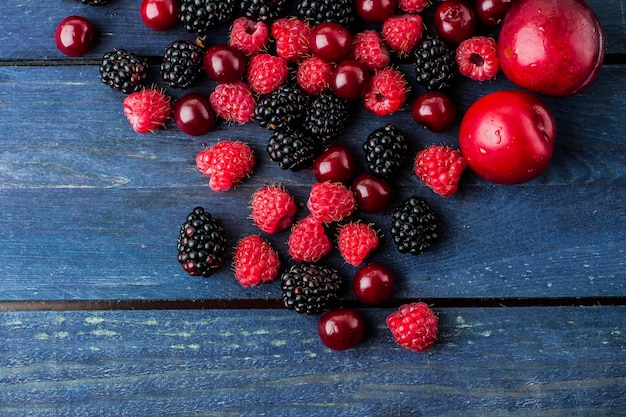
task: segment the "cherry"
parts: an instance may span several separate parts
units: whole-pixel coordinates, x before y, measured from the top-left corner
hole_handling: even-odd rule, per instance
[[[335,22],[325,22],[317,25],[312,29],[309,37],[310,43],[310,49],[312,53],[328,62],[338,62],[347,57],[351,50],[352,42],[352,37],[348,29],[344,26]]]
[[[361,173],[352,182],[350,187],[354,194],[358,209],[365,212],[377,212],[381,211],[387,207],[393,198],[393,188],[389,183],[382,179],[368,173]]]
[[[366,304],[379,304],[388,299],[393,291],[394,285],[394,277],[392,272],[385,266],[381,264],[373,263],[363,267],[356,272],[353,279],[353,291],[358,300]]]
[[[164,31],[174,28],[178,21],[178,17],[180,6],[178,0],[143,0],[140,7],[140,15],[145,25],[153,30]]]
[[[489,28],[497,27],[501,22],[504,16],[509,9],[513,0],[476,0],[474,8],[479,21],[485,26]]]
[[[80,16],[73,15],[65,18],[59,23],[56,29],[55,38],[57,48],[64,54],[71,57],[81,57],[89,52],[93,44],[95,30],[93,25],[87,18]]]
[[[411,110],[412,118],[419,124],[436,133],[446,132],[454,123],[456,118],[456,107],[450,96],[438,91],[429,91],[418,96],[413,103]]]
[[[347,183],[353,176],[355,168],[355,160],[350,150],[346,147],[342,145],[332,145],[316,158],[312,167],[315,178],[319,182],[329,181]]]
[[[369,85],[370,77],[369,69],[362,63],[358,61],[349,59],[339,62],[331,74],[329,82],[331,89],[336,96],[348,100],[352,100],[360,98],[364,93]]]
[[[383,22],[395,12],[397,5],[397,0],[355,0],[354,4],[356,13],[364,20],[371,23],[378,23]]]
[[[329,348],[333,350],[346,350],[354,347],[360,343],[363,338],[365,326],[363,317],[359,312],[351,308],[344,308],[325,313],[320,319],[318,323],[318,333],[323,343]]]
[[[438,4],[435,10],[434,21],[435,28],[440,37],[445,41],[452,44],[458,44],[464,40],[470,38],[474,33],[476,29],[476,15],[473,8],[464,0],[446,0]]]
[[[203,60],[203,64],[205,72],[209,79],[222,83],[230,83],[240,80],[246,71],[247,61],[243,52],[227,44],[217,44],[209,47],[206,51]]]
[[[179,99],[176,103],[173,113],[173,117],[178,127],[185,133],[194,136],[200,136],[212,130],[216,122],[216,114],[211,106],[208,98],[198,93],[188,93]]]

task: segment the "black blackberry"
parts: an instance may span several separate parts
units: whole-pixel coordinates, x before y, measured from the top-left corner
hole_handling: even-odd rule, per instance
[[[108,1],[109,0],[78,0],[85,4],[93,6],[103,6],[107,5]]]
[[[445,42],[436,37],[424,37],[414,49],[414,63],[416,71],[416,82],[429,90],[440,90],[449,88],[458,71],[457,65],[455,59],[455,51],[447,46]]]
[[[166,49],[160,68],[162,78],[170,87],[184,89],[194,86],[197,82],[203,70],[203,49],[191,41],[185,40],[172,42]]]
[[[401,131],[397,129],[394,124],[388,124],[375,130],[369,134],[367,139],[363,144],[363,148],[367,164],[370,171],[374,174],[384,178],[388,178],[399,172],[405,162],[408,151],[408,146],[407,141]]]
[[[103,83],[108,85],[112,88],[121,91],[126,94],[138,91],[145,87],[149,67],[147,62],[143,59],[131,53],[121,49],[117,49],[104,55],[99,69]]]
[[[289,170],[296,172],[311,166],[314,160],[320,154],[320,149],[317,145],[316,141],[298,130],[293,130],[284,132],[275,131],[268,143],[267,151],[271,160],[278,163],[280,169]]]
[[[282,15],[286,5],[286,0],[240,0],[240,10],[242,15],[256,21],[270,22]]]
[[[187,217],[186,221],[181,227],[179,237],[177,241],[178,253],[178,260],[182,265],[185,271],[193,276],[209,277],[216,270],[223,266],[225,262],[224,256],[226,252],[226,241],[224,231],[215,218],[201,207],[196,207]]]
[[[331,93],[325,93],[313,99],[308,108],[303,124],[303,130],[310,136],[323,146],[329,144],[344,131],[348,123],[351,107],[349,101],[342,99]]]
[[[392,214],[391,233],[394,242],[401,253],[410,253],[415,255],[425,252],[437,238],[437,226],[435,214],[425,201],[416,197],[410,197],[401,203]]]
[[[234,19],[238,7],[237,0],[181,0],[179,16],[179,20],[182,24],[189,32],[204,36],[209,32],[213,30],[231,23]]]
[[[307,96],[299,87],[289,84],[283,84],[276,90],[259,98],[254,111],[255,119],[261,126],[271,130],[284,131],[298,128],[301,122],[304,117],[308,102]]]
[[[355,21],[354,14],[353,0],[298,0],[296,10],[299,17],[307,21],[313,26],[325,22],[334,22],[342,24],[348,28],[352,27]]]
[[[318,264],[308,263],[300,263],[292,266],[288,271],[284,272],[281,276],[282,299],[285,307],[296,312],[306,314],[319,314],[332,304],[338,297],[343,285],[343,280],[338,271],[330,267]]]

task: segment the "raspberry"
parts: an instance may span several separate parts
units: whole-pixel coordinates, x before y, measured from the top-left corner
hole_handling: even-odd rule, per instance
[[[318,221],[312,216],[308,216],[295,224],[288,239],[289,253],[294,260],[301,262],[316,262],[328,254],[332,249],[332,242],[325,232],[323,224]]]
[[[417,153],[414,163],[414,170],[416,175],[435,192],[444,197],[449,197],[457,191],[460,177],[467,164],[460,152],[448,146],[441,146],[433,145]]]
[[[383,41],[379,32],[374,30],[365,30],[354,35],[351,53],[352,58],[363,63],[371,70],[380,70],[387,66],[390,62],[390,52],[388,47]]]
[[[280,266],[280,261],[277,253],[268,241],[257,235],[251,235],[243,238],[239,241],[235,249],[233,260],[233,264],[235,277],[242,286],[247,287],[264,283],[270,282],[278,277]]]
[[[497,55],[497,43],[493,38],[482,36],[475,36],[461,42],[457,48],[455,58],[460,73],[465,76],[477,81],[483,81],[494,78],[499,70],[499,63]]]
[[[368,89],[365,94],[363,99],[365,108],[378,116],[389,115],[401,109],[405,103],[407,94],[407,83],[403,73],[398,70],[391,68],[386,68],[377,72],[372,77]]]
[[[298,84],[302,90],[311,95],[316,96],[321,94],[329,89],[329,82],[332,71],[332,65],[321,58],[314,56],[302,60],[298,66],[296,75]]]
[[[253,223],[261,230],[266,233],[271,234],[278,232],[287,228],[292,224],[297,208],[293,198],[286,190],[278,186],[271,185],[259,189],[252,195],[251,204],[252,215],[251,215]]]
[[[212,190],[217,191],[226,191],[237,185],[242,179],[250,175],[255,164],[255,158],[254,153],[248,145],[239,141],[222,141],[205,150],[199,152],[196,158],[196,164],[199,170],[206,176],[210,178],[209,185]]]
[[[218,84],[210,95],[209,99],[212,107],[218,116],[230,122],[235,122],[243,124],[254,119],[254,109],[256,105],[255,99],[247,84],[241,80],[240,82]]]
[[[377,248],[379,244],[379,239],[377,233],[370,225],[359,221],[352,222],[342,226],[339,231],[337,239],[337,246],[344,260],[351,265],[356,267],[360,266],[365,259],[369,256],[371,252]]]
[[[271,33],[275,40],[276,54],[290,62],[302,60],[309,52],[309,37],[311,30],[310,25],[306,22],[295,17],[281,18],[273,22],[271,26]]]
[[[249,85],[256,93],[263,94],[267,94],[275,90],[287,79],[288,73],[287,61],[283,58],[265,53],[255,55],[251,58],[248,64],[247,77]]]
[[[145,133],[152,132],[164,126],[171,115],[172,109],[171,99],[161,91],[156,89],[146,89],[129,94],[123,101],[124,114],[126,115],[131,126],[136,133]]]
[[[347,217],[355,211],[356,207],[356,202],[353,192],[342,183],[330,182],[316,183],[313,185],[307,202],[307,206],[313,218],[322,223],[330,223],[340,221]]]
[[[438,333],[438,321],[437,317],[429,307],[424,302],[417,302],[400,306],[398,310],[389,315],[386,320],[387,325],[391,331],[396,343],[405,348],[417,352],[422,352],[427,350],[433,346],[437,339]]]
[[[424,9],[432,4],[432,0],[398,0],[398,7],[399,9],[408,13],[421,13]]]
[[[229,39],[229,44],[237,49],[241,50],[245,54],[249,56],[257,54],[265,48],[269,39],[269,29],[266,23],[259,21],[255,21],[245,17],[239,17],[234,21],[230,30]]]
[[[401,55],[405,55],[412,51],[416,44],[421,39],[424,28],[421,16],[416,14],[403,14],[392,16],[384,21],[382,27],[382,37],[394,51]]]

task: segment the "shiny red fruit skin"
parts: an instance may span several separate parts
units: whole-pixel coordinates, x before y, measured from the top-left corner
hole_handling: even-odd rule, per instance
[[[456,107],[452,99],[447,95],[438,91],[429,91],[418,96],[412,104],[411,115],[415,122],[425,127],[435,133],[441,133],[446,131],[452,127],[456,119]]]
[[[56,47],[64,54],[71,57],[81,57],[87,54],[92,48],[95,32],[94,26],[87,18],[80,16],[73,15],[65,18],[57,25],[55,36]]]
[[[523,90],[505,90],[491,93],[478,99],[466,112],[461,123],[459,134],[460,151],[473,171],[481,177],[489,181],[500,184],[519,184],[532,180],[545,171],[551,159],[556,137],[555,121],[549,108],[537,95]]]
[[[397,5],[397,0],[355,0],[354,3],[355,10],[359,17],[365,21],[371,23],[378,23],[383,22],[395,12]]]
[[[309,39],[310,49],[312,53],[330,63],[339,62],[348,56],[351,50],[352,42],[352,38],[351,34],[347,28],[339,23],[331,22],[325,22],[317,25],[311,30]]]
[[[247,66],[247,60],[245,54],[241,51],[227,44],[216,44],[209,47],[205,52],[203,59],[203,65],[205,73],[209,79],[222,83],[230,83],[238,81],[242,78],[245,73]]]
[[[145,25],[150,28],[159,31],[165,31],[173,28],[177,25],[180,6],[178,0],[143,0],[140,7],[140,15]]]
[[[357,205],[357,209],[364,212],[379,212],[385,209],[389,204],[393,197],[393,188],[391,184],[384,180],[368,173],[360,173],[351,183],[350,187],[354,194]]]
[[[476,0],[474,7],[478,19],[486,28],[494,28],[499,26],[506,13],[509,9],[513,1],[514,0]]]
[[[366,304],[372,305],[379,304],[385,301],[389,298],[393,291],[395,279],[393,273],[384,265],[376,263],[372,263],[363,267],[356,272],[353,279],[353,291],[358,300]]]
[[[451,44],[458,44],[464,40],[470,38],[475,32],[477,24],[477,20],[476,15],[472,6],[464,0],[447,0],[439,3],[435,9],[434,18],[434,23],[436,31],[443,40]]]
[[[340,98],[348,100],[356,100],[363,96],[368,86],[371,77],[368,68],[362,63],[358,61],[349,59],[339,62],[331,74],[329,83],[332,91]]]
[[[357,311],[350,308],[344,308],[328,312],[322,315],[318,323],[318,333],[323,343],[330,349],[339,351],[353,348],[363,340],[365,326],[363,316]]]
[[[342,145],[332,145],[322,152],[315,160],[312,167],[313,172],[315,177],[318,182],[323,182],[328,181],[346,183],[353,177],[355,170],[355,160],[353,155],[349,149]]]
[[[211,106],[208,98],[198,93],[188,93],[179,99],[176,103],[173,113],[173,118],[180,130],[187,134],[194,136],[200,136],[207,133],[212,130],[216,122],[216,114]]]

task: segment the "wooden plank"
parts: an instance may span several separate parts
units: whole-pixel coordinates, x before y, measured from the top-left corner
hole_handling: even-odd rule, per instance
[[[163,311],[17,312],[0,314],[0,411],[4,415],[211,416],[243,415],[318,416],[442,416],[465,415],[498,416],[619,416],[626,405],[625,307],[436,309],[440,322],[440,339],[433,349],[421,355],[396,346],[383,322],[390,310],[378,309],[364,311],[370,331],[364,342],[353,350],[332,352],[320,343],[315,328],[317,319],[282,310],[210,311]]]

